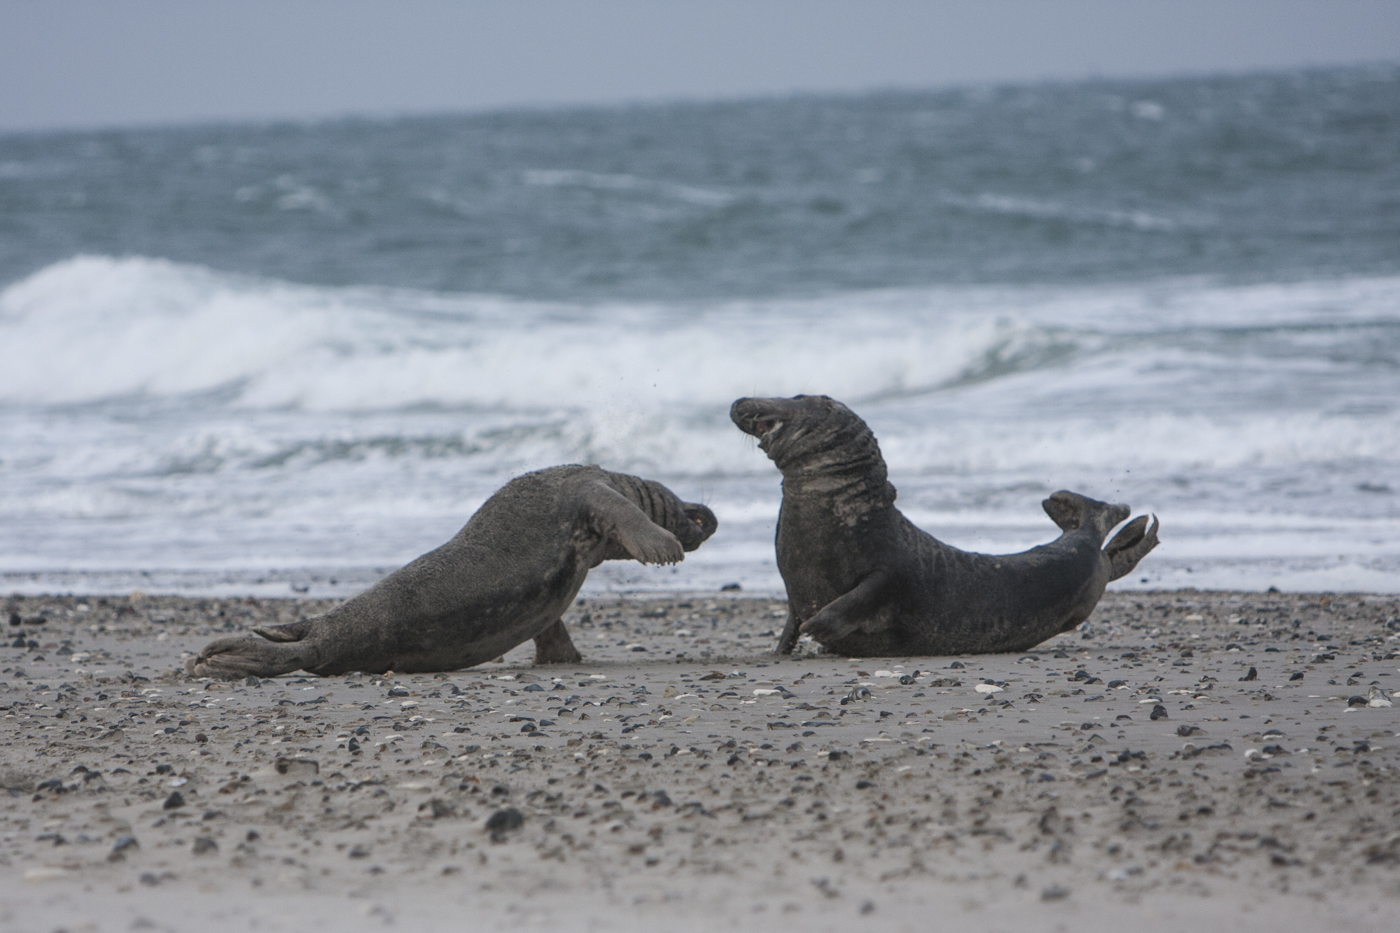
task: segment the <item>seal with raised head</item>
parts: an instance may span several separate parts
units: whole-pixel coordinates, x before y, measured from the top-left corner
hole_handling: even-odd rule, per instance
[[[1140,515],[1103,547],[1108,532],[1130,515],[1131,509],[1062,490],[1045,499],[1042,507],[1063,532],[1057,540],[1018,554],[988,555],[966,552],[942,543],[911,523],[895,506],[896,493],[874,435],[864,421],[844,405],[828,397],[799,395],[791,399],[743,398],[733,404],[730,417],[741,430],[755,437],[783,475],[783,495],[776,535],[776,559],[788,594],[789,615],[775,652],[790,654],[800,634],[808,634],[830,651],[851,656],[934,655],[1020,651],[1073,628],[1088,617],[1110,581],[1126,575],[1158,542],[1156,521]]]
[[[560,663],[581,660],[561,620],[591,569],[605,560],[631,558],[646,564],[677,563],[714,533],[718,521],[705,505],[683,502],[660,483],[591,466],[569,465],[540,470],[513,479],[487,500],[456,536],[323,615],[284,625],[255,628],[255,637],[224,637],[205,646],[187,666],[193,675],[233,679],[253,675],[264,677],[302,670],[317,674],[453,671],[491,660],[529,639],[536,641],[535,663]]]

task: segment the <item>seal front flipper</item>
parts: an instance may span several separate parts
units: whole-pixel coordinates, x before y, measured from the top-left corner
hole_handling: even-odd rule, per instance
[[[606,537],[617,542],[632,557],[643,564],[667,564],[681,562],[684,557],[684,548],[677,537],[651,520],[637,505],[608,485],[599,482],[589,491],[587,507],[594,527]]]
[[[565,663],[574,663],[582,660],[582,656],[573,644],[561,620],[556,621],[542,632],[534,637],[536,651],[534,661],[535,665]]]
[[[873,633],[882,623],[882,610],[887,600],[887,586],[891,578],[884,570],[877,570],[867,575],[851,590],[826,605],[800,626],[801,633],[809,635],[825,646],[853,635]]]

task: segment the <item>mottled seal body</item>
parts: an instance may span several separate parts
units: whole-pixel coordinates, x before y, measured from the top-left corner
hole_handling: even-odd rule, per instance
[[[730,417],[741,430],[753,436],[783,474],[783,497],[776,536],[777,563],[787,589],[790,614],[776,650],[786,655],[804,632],[833,652],[854,656],[933,655],[1019,651],[1073,628],[1089,616],[1109,581],[1125,575],[1157,544],[1157,524],[1140,515],[1102,548],[1107,532],[1130,515],[1130,509],[1065,491],[1053,493],[1042,505],[1063,532],[1057,540],[1018,554],[978,555],[946,545],[909,522],[895,506],[896,494],[875,438],[866,424],[845,405],[824,396],[798,396],[791,399],[740,399],[733,404]]]
[[[590,466],[569,465],[518,476],[492,496],[451,540],[403,567],[326,614],[286,625],[254,629],[257,637],[223,638],[208,644],[188,666],[194,675],[228,678],[270,676],[300,670],[326,675],[350,672],[417,672],[457,670],[494,659],[530,638],[536,641],[536,663],[560,663],[581,659],[561,621],[591,569],[605,560],[631,558],[648,564],[677,563],[715,532],[717,520],[706,506],[684,502],[659,483]]]

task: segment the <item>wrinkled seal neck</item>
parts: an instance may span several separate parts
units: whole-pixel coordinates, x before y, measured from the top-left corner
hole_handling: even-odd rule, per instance
[[[861,506],[865,508],[890,506],[898,493],[889,482],[887,467],[873,433],[861,423],[840,430],[814,444],[804,444],[800,450],[782,452],[773,461],[782,474],[784,494],[833,496],[845,507]]]

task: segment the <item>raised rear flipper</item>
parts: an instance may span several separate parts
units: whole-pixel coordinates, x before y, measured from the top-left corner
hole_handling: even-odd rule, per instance
[[[1058,527],[1067,532],[1084,527],[1093,527],[1101,536],[1107,534],[1109,530],[1131,514],[1131,509],[1127,505],[1107,503],[1065,490],[1059,490],[1043,501],[1042,506],[1047,514]]]
[[[1131,572],[1142,558],[1159,544],[1158,533],[1159,523],[1154,515],[1151,520],[1151,526],[1148,528],[1148,516],[1144,515],[1137,518],[1125,526],[1112,538],[1103,550],[1110,562],[1110,580],[1116,580]]]

